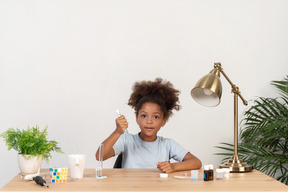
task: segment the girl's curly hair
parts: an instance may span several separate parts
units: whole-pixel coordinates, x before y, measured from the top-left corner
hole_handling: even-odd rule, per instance
[[[157,78],[153,81],[145,81],[137,82],[133,85],[132,89],[132,93],[128,101],[128,105],[132,107],[135,111],[136,115],[138,115],[138,113],[144,103],[148,102],[152,102],[158,104],[164,114],[164,118],[168,119],[173,115],[172,110],[174,109],[178,111],[182,108],[181,107],[179,103],[179,99],[178,97],[180,93],[180,91],[175,89],[173,85],[168,81],[165,81],[161,78]]]

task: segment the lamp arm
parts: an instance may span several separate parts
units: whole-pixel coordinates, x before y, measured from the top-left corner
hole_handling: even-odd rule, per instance
[[[241,99],[243,103],[245,106],[249,104],[248,103],[243,97],[241,94],[240,90],[239,92],[239,87],[238,87],[234,84],[232,82],[228,77],[224,71],[223,70],[221,66],[221,63],[214,63],[214,68],[217,68],[223,75],[230,84],[232,88],[232,92],[237,94]]]

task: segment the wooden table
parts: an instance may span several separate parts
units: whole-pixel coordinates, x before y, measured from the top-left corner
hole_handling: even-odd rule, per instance
[[[51,177],[46,177],[47,184],[51,187],[48,188],[37,185],[34,181],[26,182],[18,175],[14,177],[11,181],[0,190],[5,192],[8,191],[95,191],[99,192],[114,191],[122,192],[127,191],[147,191],[151,192],[168,191],[168,192],[173,191],[177,192],[186,191],[200,192],[207,191],[225,191],[229,192],[238,191],[252,192],[265,191],[277,192],[282,191],[288,192],[288,186],[285,185],[256,170],[246,173],[230,173],[230,180],[223,180],[203,181],[203,170],[199,170],[199,181],[191,181],[190,178],[182,179],[175,178],[174,176],[185,176],[186,173],[190,177],[190,171],[178,172],[169,174],[168,178],[160,178],[160,172],[156,169],[103,169],[103,175],[108,177],[105,179],[96,179],[95,169],[86,169],[84,173],[84,179],[71,179],[69,176],[67,183],[63,183],[53,184],[49,181]],[[43,170],[42,173],[48,173],[48,170]]]

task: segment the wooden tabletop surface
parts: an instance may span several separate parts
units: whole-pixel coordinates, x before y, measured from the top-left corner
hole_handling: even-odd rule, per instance
[[[99,192],[114,191],[122,192],[126,191],[147,191],[151,192],[162,191],[176,192],[185,191],[191,191],[195,192],[210,191],[232,192],[234,191],[257,192],[262,191],[277,192],[282,191],[288,192],[288,187],[280,182],[256,170],[245,173],[230,173],[230,180],[223,180],[203,181],[203,170],[199,170],[199,181],[192,181],[190,178],[190,171],[178,172],[168,174],[168,178],[161,178],[159,170],[155,169],[103,169],[103,175],[108,177],[105,179],[96,179],[95,169],[86,169],[84,173],[84,179],[72,179],[68,177],[67,183],[62,183],[52,184],[48,175],[45,179],[50,188],[48,188],[38,185],[33,181],[27,182],[26,183],[20,175],[15,176],[11,181],[0,190],[4,192],[9,191],[86,191],[95,191]],[[181,179],[173,177],[175,176],[185,176],[186,174],[187,178]],[[42,174],[46,173],[49,174],[48,170],[46,169],[41,171]]]

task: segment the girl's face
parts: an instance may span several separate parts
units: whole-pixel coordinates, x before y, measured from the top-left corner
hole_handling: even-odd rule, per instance
[[[136,116],[136,120],[141,130],[140,137],[143,141],[151,142],[156,140],[157,138],[157,133],[160,129],[160,128],[166,124],[167,119],[164,118],[164,114],[158,104],[150,102],[145,102],[142,106],[140,110],[138,111],[138,115]]]

